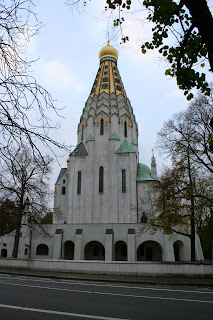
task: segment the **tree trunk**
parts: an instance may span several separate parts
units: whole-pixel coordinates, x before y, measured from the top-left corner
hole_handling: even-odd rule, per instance
[[[207,48],[208,52],[208,56],[211,69],[212,73],[213,71],[213,23],[213,19],[212,15],[210,11],[206,0],[184,0],[184,2],[189,11],[193,18],[193,22],[196,27],[197,27],[202,38]]]
[[[195,227],[194,212],[194,208],[191,210],[193,211],[191,215],[191,238],[190,236],[191,242],[191,261],[195,261]]]
[[[191,210],[191,216],[190,220],[191,224],[191,235],[190,240],[191,238],[191,261],[195,261],[195,213],[194,196],[194,188],[192,175],[191,168],[191,163],[190,159],[189,148],[187,153],[188,167],[188,173],[190,190],[190,194]]]
[[[17,224],[15,238],[13,250],[12,256],[15,258],[17,258],[18,254],[19,242],[20,236],[21,226],[22,214],[21,209],[19,212]]]
[[[21,231],[22,219],[24,208],[23,202],[24,196],[24,190],[22,187],[22,193],[21,197],[19,201],[18,212],[18,218],[16,230],[14,245],[12,257],[17,258],[18,254],[19,245],[20,235]]]

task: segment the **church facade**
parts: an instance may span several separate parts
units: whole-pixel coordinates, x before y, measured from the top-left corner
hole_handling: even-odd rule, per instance
[[[39,236],[29,231],[27,226],[23,226],[19,256],[21,258],[37,258],[83,260],[126,261],[132,262],[139,261],[190,261],[190,242],[188,238],[181,235],[166,235],[159,231],[155,231],[144,227],[146,223],[146,213],[149,203],[141,208],[141,200],[147,194],[153,198],[158,183],[156,161],[153,153],[151,161],[151,168],[139,162],[138,145],[138,128],[134,113],[122,82],[117,65],[118,55],[117,50],[108,43],[99,53],[100,65],[91,92],[83,110],[77,129],[78,140],[76,148],[69,155],[66,168],[62,168],[55,185],[53,224],[47,226],[48,235]],[[3,237],[0,250],[4,250],[4,255],[11,256],[14,238],[12,234]],[[196,237],[196,260],[203,260],[203,256],[199,238]]]

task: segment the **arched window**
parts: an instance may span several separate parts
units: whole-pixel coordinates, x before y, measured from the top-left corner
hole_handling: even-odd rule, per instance
[[[124,168],[122,171],[122,193],[126,193],[126,171]]]
[[[61,194],[64,195],[65,195],[66,191],[66,189],[64,185],[61,190]]]
[[[77,187],[77,194],[80,194],[81,192],[81,173],[79,170],[78,174]]]
[[[100,135],[104,135],[104,121],[105,120],[101,119],[100,124]]]
[[[40,244],[39,246],[38,244],[36,251],[36,255],[48,255],[49,251],[49,250],[48,246],[44,244]]]
[[[99,169],[99,193],[103,193],[104,187],[104,168],[101,166]]]
[[[127,122],[125,120],[124,125],[124,137],[127,137]]]
[[[27,255],[28,255],[28,248],[25,248],[24,254]]]
[[[147,223],[148,220],[146,215],[145,212],[143,212],[141,217],[141,221],[139,222],[143,223]]]

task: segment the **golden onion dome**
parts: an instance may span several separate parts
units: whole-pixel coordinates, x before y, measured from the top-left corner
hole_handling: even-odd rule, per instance
[[[99,52],[99,58],[100,60],[105,57],[112,57],[116,59],[117,61],[118,57],[118,52],[114,47],[109,44],[109,40],[107,46],[103,47]]]
[[[69,156],[67,159],[67,165],[69,165]]]

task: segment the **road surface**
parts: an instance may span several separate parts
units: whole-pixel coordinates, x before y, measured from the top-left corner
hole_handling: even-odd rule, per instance
[[[0,320],[35,320],[39,319],[45,320],[49,319],[54,320],[85,319],[114,320],[165,320],[169,319],[176,320],[192,320],[199,320],[211,319],[213,315],[213,290],[209,288],[182,287],[149,285],[120,283],[69,280],[45,278],[0,274]]]

